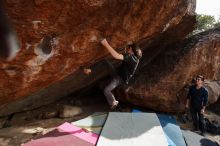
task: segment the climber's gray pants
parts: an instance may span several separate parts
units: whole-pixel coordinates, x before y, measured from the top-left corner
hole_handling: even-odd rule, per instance
[[[122,84],[123,84],[123,83],[122,79],[118,76],[116,76],[112,78],[109,84],[105,87],[104,92],[106,98],[110,106],[112,106],[114,101],[116,101],[116,100],[113,93],[112,92],[115,88]]]

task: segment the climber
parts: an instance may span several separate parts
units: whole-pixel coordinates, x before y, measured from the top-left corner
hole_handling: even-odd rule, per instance
[[[207,104],[208,100],[208,92],[206,88],[204,86],[203,88],[204,77],[200,75],[197,75],[195,85],[190,86],[189,91],[187,97],[187,99],[186,108],[190,108],[190,110],[192,117],[193,122],[195,130],[199,129],[200,130],[202,135],[203,135],[205,131],[204,122],[204,116],[205,108]]]
[[[128,84],[129,82],[129,81],[134,74],[136,70],[139,63],[139,61],[142,56],[142,52],[138,47],[133,44],[132,45],[128,45],[125,49],[125,52],[122,54],[119,53],[114,50],[109,44],[106,39],[102,39],[101,43],[115,59],[123,61],[122,62],[122,64],[120,65],[116,75],[112,77],[112,78],[109,84],[105,87],[104,92],[105,95],[108,102],[111,107],[111,109],[114,109],[118,104],[119,103],[115,98],[112,92],[117,86],[124,84]]]

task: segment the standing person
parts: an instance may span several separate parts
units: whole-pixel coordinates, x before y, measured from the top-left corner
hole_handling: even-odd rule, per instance
[[[106,39],[102,39],[101,43],[109,52],[115,59],[123,61],[119,68],[117,75],[114,76],[111,80],[109,84],[105,87],[104,92],[104,93],[109,104],[111,108],[112,109],[113,109],[117,106],[119,102],[116,100],[114,94],[111,92],[118,86],[124,84],[128,84],[130,79],[134,74],[136,70],[139,63],[139,59],[142,57],[142,53],[140,49],[135,48],[135,45],[130,45],[125,48],[125,53],[123,54],[121,54],[115,51],[109,44]]]
[[[200,75],[197,75],[196,77],[196,81],[195,85],[190,86],[189,91],[187,97],[187,101],[186,108],[190,108],[190,110],[192,117],[193,122],[195,129],[199,129],[200,130],[203,135],[205,131],[204,126],[204,119],[203,115],[205,111],[205,108],[207,104],[208,100],[208,92],[206,88],[204,86],[203,88],[204,77]]]

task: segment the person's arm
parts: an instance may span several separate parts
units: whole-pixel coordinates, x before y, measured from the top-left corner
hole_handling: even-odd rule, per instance
[[[204,97],[203,106],[201,112],[202,113],[206,112],[205,111],[206,106],[208,102],[208,92],[205,88],[204,93]]]
[[[186,108],[189,108],[191,95],[190,96],[191,89],[190,87],[187,95],[187,97]]]
[[[186,108],[189,108],[190,101],[191,100],[187,99],[186,106]]]
[[[103,39],[101,42],[101,43],[109,52],[114,58],[120,60],[124,60],[124,56],[121,54],[115,51],[109,44],[106,39]]]

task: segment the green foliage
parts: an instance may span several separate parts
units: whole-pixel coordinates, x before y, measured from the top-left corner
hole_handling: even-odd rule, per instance
[[[215,20],[214,16],[206,15],[198,15],[196,16],[197,22],[197,30],[206,30],[214,27],[215,21]]]
[[[220,27],[220,18],[217,22],[214,17],[215,16],[207,15],[203,15],[197,14],[196,16],[197,22],[196,29],[189,35],[192,35],[206,30],[216,27]]]
[[[214,24],[214,27],[220,27],[220,18],[217,22],[217,23]]]

